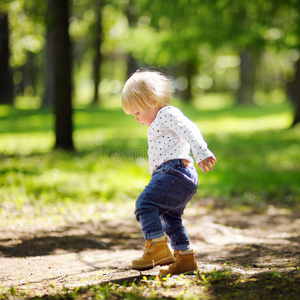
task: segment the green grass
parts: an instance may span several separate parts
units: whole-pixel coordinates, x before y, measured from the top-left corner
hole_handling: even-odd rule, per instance
[[[134,200],[150,178],[147,162],[147,128],[135,123],[132,117],[127,116],[118,108],[109,109],[91,108],[75,110],[74,117],[75,130],[74,137],[77,152],[73,153],[51,150],[54,142],[53,125],[53,117],[50,110],[20,110],[7,106],[0,106],[0,198],[2,203],[9,203],[19,210],[25,205],[42,206],[46,204],[73,203],[83,203]],[[185,114],[198,124],[210,148],[216,155],[218,162],[212,173],[204,174],[199,170],[200,185],[194,201],[206,198],[213,199],[216,205],[237,206],[245,205],[264,208],[269,205],[277,205],[291,207],[300,203],[300,149],[299,144],[300,132],[299,127],[288,129],[292,119],[292,112],[290,106],[286,104],[247,107],[229,106],[218,109],[197,110],[193,107],[181,107]]]
[[[66,225],[70,221],[85,222],[96,219],[101,220],[125,216],[118,216],[118,204],[131,205],[150,178],[147,163],[147,128],[135,123],[132,117],[128,117],[118,108],[96,108],[76,109],[74,115],[74,139],[77,152],[54,151],[53,117],[51,111],[46,109],[32,110],[22,110],[7,106],[0,106],[0,227],[7,228],[26,228],[41,224],[49,227]],[[288,129],[292,119],[292,108],[286,103],[249,107],[226,105],[218,108],[205,106],[200,109],[179,104],[185,114],[198,124],[210,148],[219,160],[212,173],[204,174],[198,168],[200,185],[193,202],[212,203],[217,206],[243,209],[249,208],[262,210],[272,205],[290,209],[299,207],[300,183],[300,127]],[[263,272],[253,275],[234,274],[230,269],[202,272],[200,276],[180,276],[168,278],[141,277],[133,281],[126,278],[121,282],[106,282],[98,285],[59,291],[55,295],[44,296],[43,299],[155,299],[167,299],[171,297],[179,299],[257,299],[264,295],[266,299],[294,299],[299,293],[299,268],[282,273],[275,271]],[[26,293],[12,287],[8,290],[0,291],[0,299],[16,299],[29,298]],[[33,295],[33,299],[42,299]]]
[[[244,275],[232,273],[231,269],[227,269],[215,270],[208,272],[201,272],[201,275],[183,275],[171,277],[149,276],[140,275],[135,277],[122,279],[91,286],[83,287],[79,287],[72,290],[65,288],[54,295],[46,295],[42,297],[34,296],[29,298],[25,292],[19,291],[12,287],[8,290],[4,292],[2,299],[47,299],[51,300],[58,299],[145,299],[187,299],[191,300],[202,299],[212,300],[213,299],[226,299],[230,300],[235,299],[247,300],[266,299],[298,299],[299,291],[299,270],[292,270],[281,272],[274,271],[262,272],[252,275]]]

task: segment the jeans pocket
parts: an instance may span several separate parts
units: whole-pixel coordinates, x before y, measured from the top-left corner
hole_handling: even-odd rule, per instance
[[[181,178],[175,177],[171,183],[167,188],[162,194],[162,198],[164,199],[165,205],[169,206],[173,208],[177,208],[182,207],[183,209],[186,205],[191,199],[196,192],[195,184],[191,182],[189,182],[185,183]]]

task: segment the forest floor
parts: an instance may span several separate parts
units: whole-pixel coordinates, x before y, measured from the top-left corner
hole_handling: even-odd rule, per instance
[[[206,209],[194,203],[185,210],[184,222],[191,238],[193,248],[197,251],[196,256],[200,274],[173,277],[173,284],[162,289],[162,283],[151,283],[150,291],[144,288],[142,297],[163,298],[230,299],[299,299],[300,289],[300,214],[289,210],[270,207],[267,211],[259,213],[224,209]],[[157,274],[160,267],[141,273],[130,269],[131,260],[141,255],[144,244],[139,224],[135,219],[132,212],[126,209],[116,218],[69,223],[67,226],[46,228],[45,224],[36,224],[29,226],[1,228],[0,245],[0,299],[12,299],[42,297],[46,298],[55,295],[59,298],[62,293],[69,293],[75,289],[106,284],[110,282],[119,284],[150,279]],[[89,298],[84,294],[90,292],[81,290],[79,298]],[[193,289],[187,289],[187,278]],[[119,298],[115,295],[112,299],[124,299],[124,294]]]

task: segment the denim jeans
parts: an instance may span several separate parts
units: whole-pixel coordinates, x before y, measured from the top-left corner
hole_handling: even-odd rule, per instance
[[[159,237],[166,233],[170,239],[171,247],[175,250],[184,250],[188,249],[190,244],[188,235],[185,228],[182,223],[182,215],[187,204],[192,198],[196,192],[198,184],[198,175],[194,167],[185,167],[181,159],[174,159],[164,163],[156,169],[153,173],[150,181],[138,198],[136,204],[135,214],[137,219],[141,224],[144,237],[147,240]]]

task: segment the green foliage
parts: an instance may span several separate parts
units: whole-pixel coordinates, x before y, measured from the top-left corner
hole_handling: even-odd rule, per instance
[[[46,29],[44,25],[44,18],[46,11],[46,1],[42,1],[37,6],[35,1],[19,0],[17,1],[7,1],[6,8],[9,14],[10,35],[11,53],[11,58],[10,63],[12,67],[20,67],[26,63],[28,53],[39,53],[43,48],[45,44],[45,37]]]
[[[174,77],[189,80],[188,76],[192,77],[191,83],[194,95],[198,95],[204,90],[225,91],[236,91],[239,85],[240,52],[245,48],[252,52],[262,54],[257,64],[258,89],[266,90],[274,88],[283,88],[287,80],[291,81],[294,75],[294,64],[299,57],[299,0],[276,1],[268,0],[263,2],[256,0],[252,1],[204,0],[178,0],[174,6],[172,0],[158,1],[147,0],[133,1],[125,0],[119,1],[73,0],[69,2],[71,7],[70,28],[70,35],[74,48],[74,99],[79,99],[86,103],[91,101],[93,94],[92,63],[94,52],[100,50],[103,56],[103,63],[101,67],[101,83],[98,92],[115,94],[120,91],[122,81],[126,78],[128,52],[132,55],[140,66],[158,66],[163,69],[168,69],[168,73]],[[10,47],[11,55],[10,64],[13,70],[16,92],[29,96],[44,94],[44,69],[47,22],[47,1],[6,0],[1,2],[0,10],[8,12],[9,17]],[[103,29],[101,49],[94,48],[96,15],[102,2],[101,23]],[[234,65],[219,62],[226,57],[234,57],[235,61]]]
[[[257,0],[251,1],[232,1],[222,0],[214,1],[206,0],[202,1],[186,0],[177,1],[176,5],[172,5],[172,0],[158,1],[145,0],[137,2],[135,9],[138,19],[136,28],[133,28],[133,38],[141,41],[138,49],[144,49],[143,53],[147,60],[150,52],[158,54],[152,63],[168,64],[185,62],[191,59],[195,62],[199,60],[199,49],[206,45],[211,45],[213,49],[224,49],[224,45],[240,50],[246,47],[254,52],[259,52],[268,44],[284,46],[291,45],[289,41],[294,40],[294,48],[299,38],[294,37],[299,24],[297,17],[299,12],[296,8],[298,2],[292,0],[287,2],[267,0],[263,2]],[[139,36],[140,29],[151,33],[151,40],[157,47],[147,47],[147,41]],[[170,59],[164,61],[160,60],[161,52]],[[132,46],[131,51],[139,58],[136,47]]]

